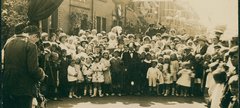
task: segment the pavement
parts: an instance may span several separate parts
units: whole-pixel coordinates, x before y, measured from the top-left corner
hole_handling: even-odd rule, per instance
[[[53,101],[49,100],[47,103],[47,108],[207,108],[206,105],[205,101],[204,103],[204,98],[200,97],[180,97],[170,96],[166,97],[160,96],[120,96],[122,97],[114,96],[110,96],[106,97],[101,97],[103,98],[97,97],[93,98],[87,97],[83,97],[80,99],[72,98],[74,99],[65,98],[61,100],[63,101]]]

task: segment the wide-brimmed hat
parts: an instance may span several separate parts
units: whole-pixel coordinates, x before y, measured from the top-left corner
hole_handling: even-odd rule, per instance
[[[44,32],[42,34],[41,32],[41,37],[46,36],[48,36],[48,33]]]
[[[196,37],[195,37],[194,41],[202,41],[207,42],[207,40],[205,36],[201,35],[200,35]]]
[[[232,47],[229,51],[229,55],[231,56],[235,54],[236,53],[238,53],[239,49],[239,47],[237,46]]]
[[[144,36],[143,39],[144,42],[147,38],[148,39],[151,41],[151,38],[148,36]]]
[[[189,46],[186,46],[185,45],[184,50],[190,50],[193,49]]]
[[[88,41],[86,40],[82,40],[78,43],[81,45],[85,42],[87,45],[88,43]]]
[[[43,41],[43,44],[44,48],[51,46],[51,42],[49,41]]]
[[[216,49],[220,49],[222,47],[218,44],[216,45],[214,45],[215,50]]]
[[[224,25],[218,25],[217,27],[216,25],[214,32],[216,33],[223,34],[226,29],[226,26]]]
[[[174,41],[181,41],[181,37],[178,35],[174,36],[173,42]]]
[[[158,33],[154,36],[161,36],[161,33]]]
[[[59,36],[59,40],[61,40],[63,38],[67,38],[67,34],[63,33],[60,33]]]
[[[132,34],[129,34],[125,37],[130,38],[134,38],[136,37]]]
[[[102,53],[102,55],[106,54],[110,54],[111,53],[107,50],[104,50]]]
[[[161,38],[169,38],[174,37],[172,35],[165,33],[164,32],[161,36]]]
[[[63,32],[63,29],[62,28],[58,28],[56,31],[56,32],[60,32],[58,31]]]

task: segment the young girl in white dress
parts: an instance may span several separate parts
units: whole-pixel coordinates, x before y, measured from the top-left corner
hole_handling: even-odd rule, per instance
[[[98,90],[99,97],[103,97],[101,84],[104,82],[104,75],[103,73],[104,65],[100,62],[101,58],[100,56],[95,56],[94,59],[94,61],[92,65],[92,72],[93,70],[92,80],[94,87],[94,92],[92,96],[90,97],[95,97],[97,96],[97,92]]]
[[[70,85],[69,98],[73,98],[73,97],[77,98],[79,97],[75,94],[76,92],[76,83],[78,74],[74,66],[75,64],[75,60],[72,60],[70,65],[68,67],[68,78],[67,76],[69,84]]]
[[[191,62],[183,62],[182,65],[182,69],[176,74],[180,76],[176,83],[178,85],[179,85],[180,89],[180,93],[182,97],[183,96],[186,97],[191,86],[191,79],[193,72],[190,68],[191,68],[190,63]]]

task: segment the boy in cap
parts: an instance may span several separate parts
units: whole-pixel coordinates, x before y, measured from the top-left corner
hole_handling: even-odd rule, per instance
[[[120,52],[116,50],[115,50],[112,55],[114,56],[110,59],[110,70],[111,74],[112,82],[113,93],[118,94],[120,96],[122,95],[123,83],[123,71],[124,73],[123,66],[123,62],[120,57]]]

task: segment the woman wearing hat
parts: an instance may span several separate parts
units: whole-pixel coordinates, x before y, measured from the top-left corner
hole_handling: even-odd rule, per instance
[[[68,38],[66,34],[65,33],[61,33],[59,37],[60,44],[59,45],[61,49],[64,49],[68,51],[68,49],[66,45],[67,43],[67,38]]]
[[[45,62],[47,63],[46,68],[46,73],[48,76],[47,84],[48,86],[48,95],[46,95],[50,98],[55,99],[53,100],[58,100],[58,94],[57,96],[59,84],[60,83],[59,80],[59,68],[60,70],[59,63],[59,57],[58,53],[54,52],[52,52],[50,56],[49,61]]]
[[[110,51],[111,54],[113,52],[115,48],[117,48],[118,43],[117,39],[117,35],[115,33],[109,32],[108,35],[108,40],[109,38],[107,49],[111,50]]]

